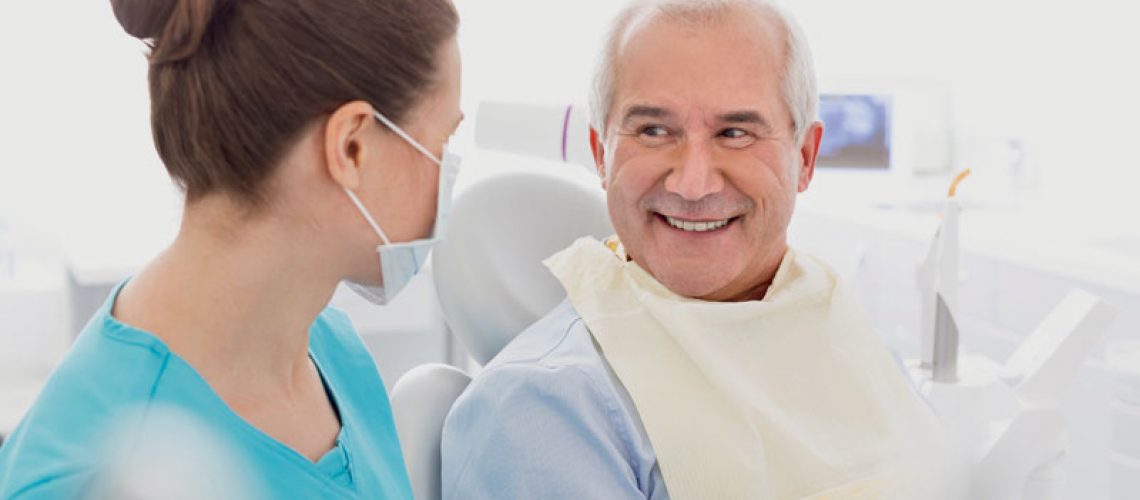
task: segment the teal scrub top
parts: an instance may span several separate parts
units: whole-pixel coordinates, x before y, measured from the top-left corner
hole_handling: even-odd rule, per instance
[[[0,447],[0,499],[83,498],[100,493],[115,450],[130,455],[137,433],[174,410],[224,445],[224,458],[225,471],[241,479],[240,488],[226,489],[225,498],[335,498],[412,499],[412,495],[386,391],[372,358],[344,313],[327,307],[310,327],[310,354],[339,413],[342,428],[334,447],[315,463],[249,424],[229,408],[196,371],[155,336],[117,321],[110,313],[121,283],[84,329],[16,430]],[[171,446],[182,448],[188,437],[169,434]],[[217,487],[216,478],[205,477],[188,479]],[[186,476],[202,472],[197,469],[187,468]]]

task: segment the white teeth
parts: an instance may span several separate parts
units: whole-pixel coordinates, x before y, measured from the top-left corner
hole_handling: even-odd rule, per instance
[[[699,232],[703,232],[710,231],[722,228],[729,223],[732,219],[725,219],[717,221],[706,221],[698,222],[688,221],[667,216],[665,216],[668,223],[673,227],[684,231]]]

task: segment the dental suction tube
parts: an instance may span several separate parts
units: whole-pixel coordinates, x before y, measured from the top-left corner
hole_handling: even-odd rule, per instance
[[[581,166],[592,173],[596,172],[589,144],[589,120],[586,107],[574,105],[547,105],[484,101],[479,106],[476,122],[475,141],[478,148],[533,157]]]

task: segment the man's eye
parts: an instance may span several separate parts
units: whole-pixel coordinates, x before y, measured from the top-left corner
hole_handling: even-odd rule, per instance
[[[747,132],[741,129],[737,128],[729,128],[721,131],[720,136],[731,139],[738,139],[746,137],[748,134]]]
[[[728,128],[723,130],[718,134],[719,142],[727,147],[738,148],[747,147],[755,142],[756,136],[746,130],[738,128]]]
[[[647,147],[654,147],[663,146],[670,143],[673,138],[673,132],[664,126],[652,125],[646,125],[637,129],[637,138],[638,142]]]

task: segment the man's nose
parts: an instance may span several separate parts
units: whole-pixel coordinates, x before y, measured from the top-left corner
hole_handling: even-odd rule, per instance
[[[713,154],[711,141],[703,139],[691,139],[685,141],[679,149],[679,156],[665,181],[665,190],[677,194],[688,201],[697,201],[708,195],[720,192],[724,187],[724,180],[723,173],[716,165]]]

